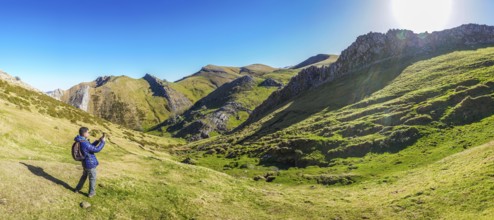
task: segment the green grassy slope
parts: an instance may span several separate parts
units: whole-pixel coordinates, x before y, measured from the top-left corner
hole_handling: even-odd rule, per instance
[[[276,189],[266,188],[255,188],[250,181],[238,180],[227,175],[204,168],[178,163],[162,150],[184,143],[178,140],[153,136],[129,130],[94,117],[89,114],[43,95],[0,81],[0,140],[1,144],[0,171],[0,211],[3,219],[37,219],[41,218],[64,219],[129,219],[187,219],[196,218],[207,219],[228,218],[232,219],[267,218],[285,207],[296,208],[296,204],[291,204],[269,196]],[[79,162],[73,161],[70,155],[70,147],[77,130],[80,125],[89,126],[95,136],[105,132],[110,134],[107,146],[98,156],[99,160],[97,196],[88,200],[84,195],[72,193],[71,189],[77,182],[82,170]],[[79,208],[80,201],[89,201],[93,206],[86,210]],[[294,213],[286,213],[279,217],[290,216]]]
[[[183,219],[423,219],[492,219],[494,211],[493,197],[494,171],[494,146],[492,142],[477,147],[477,143],[486,142],[494,117],[490,116],[479,122],[454,127],[441,133],[432,134],[423,140],[443,140],[434,147],[426,142],[412,146],[397,154],[373,154],[362,159],[353,158],[326,169],[311,167],[300,169],[278,170],[276,184],[254,181],[249,178],[242,178],[242,173],[263,172],[263,167],[246,168],[235,174],[232,168],[232,176],[201,167],[178,163],[163,150],[181,148],[183,143],[178,140],[153,136],[129,130],[100,119],[43,95],[4,83],[0,81],[0,151],[0,211],[3,219]],[[97,197],[89,199],[70,190],[77,182],[81,171],[80,165],[71,159],[70,148],[74,134],[81,125],[89,126],[97,136],[102,131],[110,133],[108,144],[99,156]],[[300,184],[282,180],[287,176],[297,175],[304,179],[309,171],[314,174],[337,175],[340,168],[351,167],[359,167],[344,170],[353,175],[363,175],[369,171],[369,177],[350,185],[338,184],[331,186]],[[79,208],[80,201],[88,201],[93,205],[88,209]],[[465,137],[471,140],[464,151],[461,142]],[[222,158],[217,158],[209,162],[222,163]],[[431,160],[416,160],[432,156]],[[208,162],[207,157],[199,163]],[[446,153],[445,149],[455,149]],[[395,163],[398,158],[402,163]]]
[[[181,92],[187,96],[193,103],[205,96],[217,88],[225,83],[229,82],[241,76],[240,72],[240,68],[236,67],[231,67],[211,65],[207,65],[197,72],[174,83],[173,88]]]
[[[88,82],[77,85],[66,91],[61,100],[67,103],[75,96],[82,87],[89,86],[89,102],[87,112],[110,121],[117,123],[136,130],[145,130],[152,126],[169,117],[172,113],[166,107],[168,102],[164,97],[154,96],[147,81],[141,78],[136,79],[125,76],[111,76],[107,82],[100,86],[96,86],[96,82]]]
[[[154,96],[150,90],[147,81],[141,78],[135,79],[124,76],[120,76],[113,79],[102,86],[95,88],[92,92],[92,101],[89,110],[97,116],[111,121],[116,123],[126,125],[131,128],[145,130],[150,127],[169,117],[171,113],[166,107],[167,101],[162,97]]]
[[[274,167],[283,168],[292,167],[275,181],[290,183],[303,182],[319,182],[325,184],[344,184],[387,175],[395,171],[400,171],[429,164],[470,147],[482,144],[494,138],[492,133],[494,81],[494,47],[476,50],[455,52],[410,64],[398,63],[384,64],[365,70],[366,72],[335,82],[326,84],[302,95],[255,123],[233,134],[191,144],[192,149],[199,148],[206,151],[213,149],[218,155],[210,156],[198,151],[195,158],[201,164],[236,175],[250,177],[265,173]],[[239,168],[243,164],[259,165],[255,169],[247,170]],[[293,167],[308,167],[305,169],[298,169]],[[332,178],[336,181],[326,181]]]

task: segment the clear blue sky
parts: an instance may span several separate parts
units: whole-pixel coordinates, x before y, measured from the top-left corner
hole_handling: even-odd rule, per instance
[[[201,1],[179,0],[156,1],[138,0],[133,1],[119,0],[0,0],[0,69],[20,78],[41,90],[66,89],[82,81],[90,81],[101,75],[126,75],[137,78],[147,73],[172,81],[195,72],[202,66],[209,64],[240,66],[256,63],[262,63],[276,67],[290,66],[318,53],[339,53],[355,40],[357,36],[371,31],[384,32],[391,28],[403,28],[393,13],[390,0],[232,0],[205,0]],[[465,23],[478,23],[494,25],[494,2],[486,0],[453,0],[452,12],[445,27],[453,27]]]

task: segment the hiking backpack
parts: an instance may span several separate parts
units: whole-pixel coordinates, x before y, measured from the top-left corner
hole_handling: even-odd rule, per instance
[[[81,143],[79,141],[75,141],[72,146],[72,155],[73,159],[77,161],[81,161],[85,159],[85,157],[81,149]]]

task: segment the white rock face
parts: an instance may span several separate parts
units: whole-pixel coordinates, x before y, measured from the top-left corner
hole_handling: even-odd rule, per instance
[[[87,112],[88,111],[89,99],[90,95],[89,97],[90,88],[87,84],[76,91],[74,95],[70,97],[69,101],[69,105],[70,104],[74,106]]]

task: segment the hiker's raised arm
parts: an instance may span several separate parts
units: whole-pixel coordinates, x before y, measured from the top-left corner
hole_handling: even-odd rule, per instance
[[[100,152],[103,148],[105,144],[106,143],[102,140],[100,141],[99,142],[95,147],[94,143],[95,145],[97,141],[92,144],[88,144],[87,149],[88,151],[92,153],[96,153]]]

